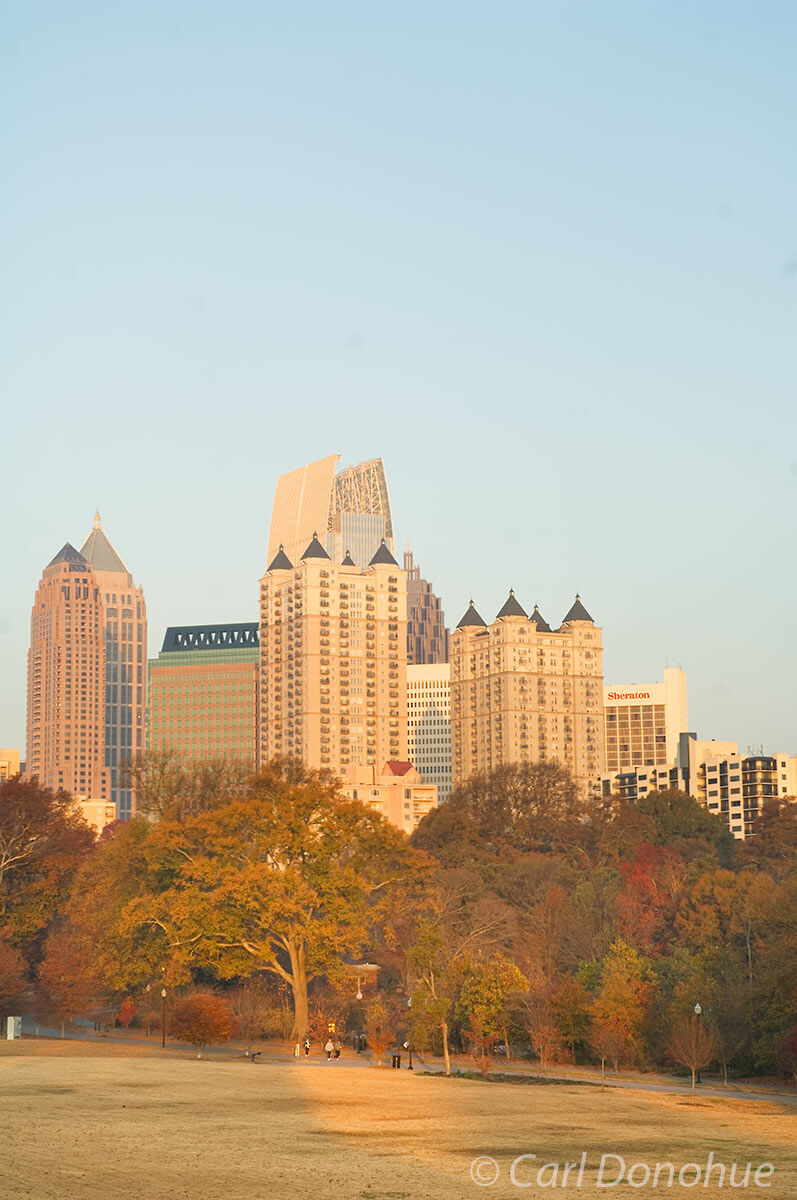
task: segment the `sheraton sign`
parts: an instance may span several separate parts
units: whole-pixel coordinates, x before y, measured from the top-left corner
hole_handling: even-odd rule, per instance
[[[610,691],[607,694],[607,700],[650,700],[651,696],[649,691],[624,692]]]

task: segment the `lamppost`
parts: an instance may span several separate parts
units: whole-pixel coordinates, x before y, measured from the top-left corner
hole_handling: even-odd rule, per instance
[[[166,1014],[166,1000],[167,992],[164,986],[161,990],[162,1006],[162,1047],[165,1047],[166,1043],[166,1032],[165,1028]]]
[[[362,1026],[362,1022],[361,1011],[358,1011],[357,1017],[358,1023],[358,1031],[354,1036],[356,1053],[360,1054],[362,1050],[362,1036],[359,1031]],[[360,1003],[363,998],[363,994],[361,988],[361,981],[358,975],[357,982],[357,990],[355,998]]]
[[[411,1034],[408,1029],[407,1041],[403,1044],[408,1051],[409,1060],[408,1063],[408,1069],[413,1070],[411,1038]],[[410,996],[407,1000],[407,1006],[410,1010],[412,1006],[412,997]]]
[[[698,1021],[702,1013],[702,1008],[701,1003],[697,1002],[694,1007],[695,1020]],[[701,1084],[700,1069],[698,1066],[696,1074],[696,1082]]]

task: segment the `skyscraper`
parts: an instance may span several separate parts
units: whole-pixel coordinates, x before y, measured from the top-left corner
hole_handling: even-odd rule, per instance
[[[348,768],[367,767],[381,769],[386,761],[407,759],[406,640],[406,577],[383,540],[365,568],[360,566],[347,554],[339,565],[333,561],[315,533],[294,565],[281,545],[267,567],[260,586],[260,689],[258,758],[261,763],[276,755],[294,755],[313,767],[328,767],[346,776]]]
[[[366,567],[384,539],[391,553],[394,549],[392,519],[384,465],[380,457],[334,472],[341,455],[333,454],[285,474],[279,478],[275,492],[269,534],[267,562],[273,561],[281,545],[290,562],[297,562],[316,532],[322,545],[333,561],[339,565],[348,554],[359,567]]]
[[[557,630],[552,630],[535,607],[530,618],[510,590],[509,597],[489,627],[471,603],[451,638],[451,695],[452,781],[454,785],[473,774],[491,770],[502,763],[556,761],[567,768],[585,791],[603,765],[602,652],[601,633],[578,597]]]
[[[99,513],[80,552],[67,542],[45,568],[35,597],[31,620],[31,641],[28,659],[27,773],[38,775],[45,787],[62,788],[85,799],[115,803],[117,817],[130,818],[135,802],[120,773],[121,763],[144,749],[144,718],[146,699],[146,609],[143,594],[101,528]]]
[[[407,573],[407,609],[408,663],[418,665],[422,664],[445,663],[449,662],[449,632],[445,625],[445,618],[440,599],[434,594],[431,583],[421,577],[420,568],[415,566],[412,552],[408,548],[404,555],[404,568]]]
[[[408,749],[409,759],[417,769],[424,783],[436,785],[438,799],[441,803],[451,792],[451,776],[450,663],[429,663],[407,665]]]

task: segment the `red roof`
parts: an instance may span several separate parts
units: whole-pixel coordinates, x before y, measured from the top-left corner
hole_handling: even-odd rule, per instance
[[[408,761],[389,760],[385,765],[383,774],[392,774],[398,776],[403,776],[413,769],[413,764]]]

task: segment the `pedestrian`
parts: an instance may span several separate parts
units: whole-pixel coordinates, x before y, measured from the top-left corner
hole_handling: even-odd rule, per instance
[[[311,1043],[310,1042],[309,1036],[306,1036],[304,1042],[304,1050],[305,1056],[309,1056]]]
[[[327,1061],[330,1061],[335,1048],[333,1043],[330,1038],[325,1045],[324,1049],[327,1057]]]
[[[336,1060],[340,1058],[341,1050],[341,1043],[339,1039],[336,1039],[334,1045],[334,1056]]]
[[[295,1047],[294,1054],[297,1059],[300,1058],[300,1054],[301,1050],[300,1042],[296,1042]]]

